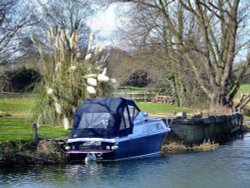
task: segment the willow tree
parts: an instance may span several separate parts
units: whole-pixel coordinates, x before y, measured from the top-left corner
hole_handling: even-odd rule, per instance
[[[136,11],[143,11],[144,13],[142,22],[145,22],[152,25],[147,25],[147,33],[145,30],[145,36],[159,40],[158,44],[165,43],[160,48],[165,48],[166,58],[170,68],[173,67],[171,72],[175,73],[180,90],[186,91],[187,83],[186,84],[187,72],[190,81],[197,86],[207,99],[210,106],[225,106],[231,103],[239,88],[241,80],[250,62],[249,60],[238,72],[237,77],[234,73],[234,68],[235,58],[240,46],[238,38],[239,36],[239,28],[246,12],[244,4],[237,0],[179,0],[175,1],[171,0],[156,0],[152,1],[146,0],[131,0],[126,2],[133,3]],[[154,22],[148,22],[150,19],[158,17]],[[137,19],[142,18],[138,15]]]

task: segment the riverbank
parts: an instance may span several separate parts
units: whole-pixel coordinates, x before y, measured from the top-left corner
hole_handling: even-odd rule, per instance
[[[44,152],[39,152],[40,145],[36,142],[34,142],[33,124],[35,123],[33,116],[34,111],[35,107],[35,100],[34,95],[10,95],[6,96],[0,96],[0,111],[1,109],[0,118],[0,165],[10,166],[15,165],[37,164],[56,163],[55,159],[51,159],[52,156],[57,156],[62,150],[58,154],[58,150],[53,151],[51,149],[51,156],[49,157],[44,157]],[[38,135],[40,140],[45,140],[58,138],[63,137],[67,137],[71,130],[65,130],[61,127],[54,126],[48,125],[43,125],[38,128]],[[65,158],[61,157],[60,156],[60,160]]]
[[[18,144],[14,142],[7,142],[9,143],[0,144],[0,166],[10,167],[14,166],[27,165],[49,165],[62,164],[66,164],[70,163],[69,156],[66,154],[64,149],[65,143],[59,140],[58,141],[54,140],[42,140],[37,143],[33,142],[21,142]],[[163,154],[175,153],[192,152],[202,152],[216,150],[220,144],[207,141],[199,145],[189,146],[185,145],[178,141],[166,141],[162,147],[161,152]]]
[[[64,148],[64,143],[60,143],[60,141],[50,140],[42,140],[38,142],[21,142],[17,144],[16,142],[12,142],[4,143],[0,144],[0,166],[8,166],[25,165],[44,164],[42,165],[51,164],[66,164],[68,161],[68,157],[65,153]]]
[[[32,117],[35,101],[33,96],[22,96],[13,96],[0,99],[0,108],[3,114],[0,118],[0,165],[41,164],[49,164],[68,163],[68,158],[64,153],[64,144],[54,140],[55,138],[66,137],[68,136],[70,131],[66,131],[61,127],[57,127],[46,125],[42,125],[38,130],[38,134],[41,142],[34,142],[34,136],[32,132],[32,126],[34,122]],[[191,151],[199,152],[204,151],[214,150],[218,148],[219,144],[208,141],[208,140],[199,145],[185,145],[181,142],[175,140],[169,141],[167,139],[162,149],[162,153],[173,153]],[[177,112],[185,111],[192,112],[192,109],[182,108],[166,104],[144,103],[138,103],[141,109],[148,112],[152,115],[166,117],[166,114],[169,114],[174,111]]]

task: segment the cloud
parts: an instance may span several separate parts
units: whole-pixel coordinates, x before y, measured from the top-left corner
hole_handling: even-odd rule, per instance
[[[117,29],[118,25],[118,21],[115,12],[116,5],[111,5],[105,10],[101,10],[97,12],[98,13],[88,19],[87,24],[91,29],[91,30],[95,32],[96,31],[103,31],[107,33],[107,32],[111,32]]]

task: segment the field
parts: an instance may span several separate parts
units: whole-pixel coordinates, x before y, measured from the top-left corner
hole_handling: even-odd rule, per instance
[[[0,112],[3,117],[0,117],[0,142],[17,141],[29,141],[33,139],[32,130],[33,120],[33,116],[32,112],[34,109],[35,100],[33,96],[16,96],[12,97],[0,97]],[[70,131],[65,131],[62,127],[56,127],[45,125],[43,125],[38,129],[39,137],[44,138],[50,138],[67,137]]]

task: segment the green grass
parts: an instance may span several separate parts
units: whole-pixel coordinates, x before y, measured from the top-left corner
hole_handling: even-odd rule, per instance
[[[5,112],[7,113],[24,112],[32,112],[33,109],[35,104],[35,99],[30,97],[24,98],[18,98],[14,97],[16,98],[6,98],[0,99],[0,110]]]
[[[239,94],[250,94],[250,84],[243,84],[245,85],[241,85],[239,90],[238,93]]]
[[[147,89],[143,87],[137,87],[127,86],[123,86],[119,88],[118,91],[119,92],[125,92],[125,91],[129,93],[138,93],[142,92],[142,93],[146,91],[147,91]]]
[[[189,113],[193,112],[193,110],[189,108],[182,107],[178,107],[173,105],[168,104],[156,103],[147,103],[139,102],[137,104],[142,111],[155,114],[161,113],[172,114],[175,112],[185,112]]]
[[[32,128],[33,121],[29,118],[32,114],[33,109],[34,111],[35,100],[34,96],[27,96],[25,97],[14,97],[0,98],[0,110],[11,115],[10,117],[0,117],[0,142],[19,141],[30,141],[33,139]],[[66,131],[61,127],[55,127],[46,125],[42,125],[38,130],[38,134],[40,138],[52,138],[67,137],[70,131]]]
[[[24,118],[19,118],[7,117],[5,118],[0,118],[0,142],[19,141],[29,141],[33,139],[32,130],[32,123],[25,120]],[[38,129],[39,137],[42,138],[50,138],[67,137],[70,131],[66,131],[62,128],[58,127],[44,126],[46,125],[42,126]]]

